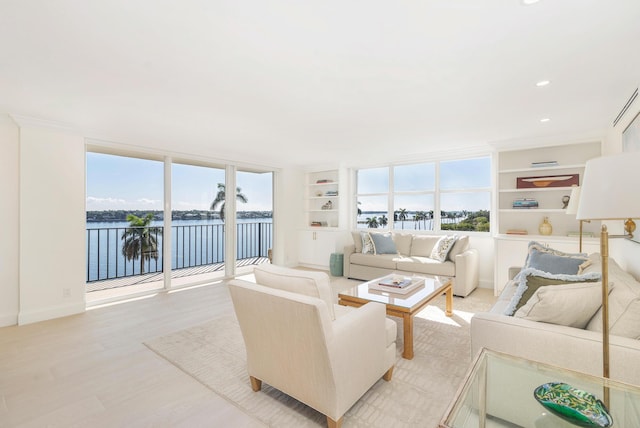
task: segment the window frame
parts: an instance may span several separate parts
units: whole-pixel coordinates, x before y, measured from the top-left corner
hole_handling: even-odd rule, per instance
[[[356,209],[352,218],[356,229],[365,230],[376,230],[366,227],[359,227],[357,210],[360,197],[387,196],[387,214],[390,220],[386,226],[378,229],[389,231],[402,230],[395,227],[393,219],[398,207],[394,206],[396,195],[433,195],[433,204],[434,208],[433,219],[433,226],[432,230],[408,229],[415,233],[427,232],[434,233],[449,232],[451,229],[442,229],[442,195],[461,193],[481,193],[488,194],[489,205],[487,210],[491,218],[493,203],[493,160],[493,156],[487,152],[471,156],[439,159],[428,159],[421,161],[402,163],[391,163],[383,165],[356,167],[354,171],[354,205]],[[446,189],[441,189],[441,164],[446,162],[472,160],[475,159],[487,159],[489,164],[488,170],[489,180],[489,187],[465,187]],[[407,165],[419,165],[422,164],[434,164],[434,190],[423,190],[395,191],[394,184],[395,168]],[[388,192],[380,193],[358,193],[358,173],[361,169],[388,168],[389,180]],[[467,234],[478,234],[485,236],[492,233],[492,221],[489,217],[489,231],[463,231]]]

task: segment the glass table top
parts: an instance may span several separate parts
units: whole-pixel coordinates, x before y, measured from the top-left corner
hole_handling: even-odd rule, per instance
[[[426,298],[430,297],[439,290],[445,286],[451,281],[451,277],[437,276],[425,276],[417,276],[409,277],[414,280],[424,282],[406,294],[402,294],[371,288],[372,285],[378,284],[381,278],[366,282],[340,293],[340,295],[356,297],[358,298],[406,308],[410,308],[420,303]]]
[[[500,427],[551,428],[574,428],[578,426],[559,417],[539,403],[534,396],[534,390],[544,384],[555,382],[565,383],[578,390],[580,394],[593,396],[603,401],[605,387],[609,390],[608,413],[612,416],[614,428],[633,427],[640,427],[640,387],[622,383],[512,356],[484,349],[477,357],[458,393],[440,424],[440,428]],[[591,358],[601,358],[597,355]]]

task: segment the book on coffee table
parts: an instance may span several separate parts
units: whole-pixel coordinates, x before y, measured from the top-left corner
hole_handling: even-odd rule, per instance
[[[386,277],[381,279],[378,284],[381,285],[396,288],[404,288],[412,284],[411,278],[401,277],[391,276],[393,277]]]
[[[387,292],[399,294],[406,294],[424,285],[426,279],[419,277],[404,277],[396,275],[390,275],[370,282],[369,285],[370,290],[386,291]]]

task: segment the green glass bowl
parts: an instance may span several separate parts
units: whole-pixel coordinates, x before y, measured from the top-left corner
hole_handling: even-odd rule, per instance
[[[606,428],[612,426],[613,420],[603,402],[590,393],[575,388],[565,383],[552,382],[541,385],[534,390],[534,397],[538,402],[552,413],[565,420],[575,425],[589,428],[594,427]]]

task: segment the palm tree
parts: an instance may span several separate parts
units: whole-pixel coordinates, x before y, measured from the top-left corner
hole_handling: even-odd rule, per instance
[[[407,210],[403,208],[400,208],[398,211],[398,220],[401,221],[401,228],[404,229],[404,222],[407,218]]]
[[[382,216],[378,218],[378,222],[380,226],[384,227],[388,224],[388,220],[386,216],[387,215],[382,215]]]
[[[414,220],[417,224],[417,229],[420,230],[420,221],[426,219],[426,213],[423,211],[416,211],[414,215]]]
[[[157,260],[159,256],[157,237],[162,235],[162,229],[158,227],[149,227],[153,217],[153,213],[148,213],[144,218],[138,217],[133,214],[128,214],[126,219],[130,224],[123,234],[121,238],[123,242],[122,249],[122,253],[128,261],[140,259],[140,274],[144,273],[144,262],[152,259]]]
[[[225,217],[225,208],[226,190],[226,186],[222,182],[217,184],[218,191],[214,200],[211,204],[210,210],[215,211],[219,205],[219,214],[220,218],[224,223]],[[243,203],[247,203],[248,201],[247,197],[241,193],[241,188],[237,186],[236,191],[236,199]]]
[[[370,228],[378,228],[378,224],[377,219],[376,217],[368,217],[366,220],[367,227]]]

